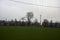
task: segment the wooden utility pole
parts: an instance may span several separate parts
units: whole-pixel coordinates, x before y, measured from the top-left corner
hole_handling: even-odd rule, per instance
[[[43,15],[40,15],[40,26],[41,24],[41,16]]]

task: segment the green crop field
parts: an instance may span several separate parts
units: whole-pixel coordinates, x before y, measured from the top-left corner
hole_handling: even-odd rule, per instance
[[[0,40],[60,40],[60,28],[47,28],[35,27],[25,27],[21,26],[23,27],[17,26],[0,26]]]

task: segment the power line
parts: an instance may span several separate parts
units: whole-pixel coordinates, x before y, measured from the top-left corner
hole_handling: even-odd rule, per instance
[[[9,0],[11,1],[19,3],[31,5],[40,6],[47,7],[56,8],[60,8],[60,7],[50,6],[39,5],[30,3],[22,2],[23,1],[19,1]]]

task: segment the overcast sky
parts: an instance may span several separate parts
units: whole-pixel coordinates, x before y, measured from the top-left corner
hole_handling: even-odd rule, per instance
[[[52,20],[55,22],[57,21],[60,22],[60,7],[59,9],[60,5],[60,0],[14,0],[14,1],[8,0],[0,0],[0,20],[5,20],[7,17],[7,20],[15,19],[16,18],[18,20],[22,18],[20,17],[26,17],[27,12],[33,12],[35,18],[33,20],[36,18],[37,18],[39,22],[40,19],[40,15],[42,15],[42,22],[44,18],[45,19],[48,19],[49,21]],[[24,4],[27,3],[29,3],[36,4],[36,5]],[[26,3],[15,2],[16,1],[19,1],[24,2]],[[44,6],[35,6],[37,5],[42,5]],[[48,6],[49,6],[49,7],[48,8]]]

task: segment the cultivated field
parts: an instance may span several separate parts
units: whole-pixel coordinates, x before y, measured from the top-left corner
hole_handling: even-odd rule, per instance
[[[60,40],[60,28],[46,28],[34,27],[25,27],[21,26],[23,27],[17,26],[0,26],[0,40]]]

